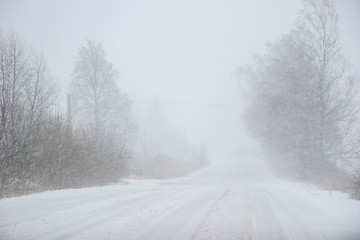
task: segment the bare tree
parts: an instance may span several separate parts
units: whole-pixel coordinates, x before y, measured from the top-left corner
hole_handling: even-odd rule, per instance
[[[269,45],[267,53],[260,57],[253,68],[248,69],[244,72],[250,82],[250,103],[245,115],[251,133],[262,145],[274,165],[283,173],[288,171],[290,176],[296,173],[298,177],[310,181],[326,181],[330,178],[335,179],[342,174],[339,165],[345,158],[348,150],[348,143],[352,141],[351,135],[358,111],[356,100],[359,83],[349,72],[348,63],[341,50],[340,37],[337,25],[337,17],[333,1],[327,0],[314,1],[308,0],[305,8],[300,15],[294,29],[275,44]]]
[[[72,85],[73,93],[73,97],[75,101],[75,117],[77,117],[77,121],[83,123],[87,120],[94,130],[95,138],[98,138],[101,130],[109,125],[113,119],[111,118],[122,109],[119,108],[127,106],[120,106],[128,104],[128,100],[120,92],[116,84],[118,80],[118,72],[113,67],[105,58],[105,53],[100,43],[97,44],[89,40],[86,45],[81,47],[79,52],[79,56],[74,69]]]
[[[0,33],[0,197],[53,189],[98,185],[118,180],[125,172],[126,163],[131,159],[135,130],[131,112],[131,105],[126,95],[120,92],[116,84],[118,74],[104,58],[104,53],[100,45],[96,45],[90,42],[80,50],[80,58],[75,68],[74,73],[73,91],[79,104],[77,111],[81,110],[77,120],[79,124],[74,129],[70,125],[72,121],[67,120],[64,113],[57,105],[56,101],[57,97],[55,85],[47,69],[44,59],[36,55],[31,48],[26,48],[14,36]]]
[[[312,80],[317,93],[317,98],[315,102],[315,106],[317,111],[317,121],[315,122],[317,131],[316,147],[319,161],[329,160],[335,162],[341,159],[340,153],[344,152],[346,146],[343,145],[346,137],[347,129],[354,120],[356,116],[355,111],[355,100],[358,84],[355,80],[355,78],[348,75],[349,65],[342,53],[340,38],[338,27],[338,17],[336,13],[335,5],[334,1],[326,0],[317,1],[311,0],[307,0],[305,8],[298,24],[298,35],[302,46],[311,60],[314,67],[314,76]]]
[[[135,135],[135,127],[131,112],[131,105],[127,95],[121,92],[117,86],[117,82],[119,78],[118,73],[110,63],[105,58],[105,53],[100,43],[97,44],[89,40],[86,45],[81,47],[79,51],[79,56],[74,69],[72,85],[73,121],[76,129],[84,128],[90,130],[94,141],[94,150],[92,164],[93,174],[98,175],[93,178],[102,178],[99,176],[107,174],[103,171],[108,171],[107,175],[110,176],[109,171],[116,169],[124,169],[126,163],[130,157]],[[106,165],[103,161],[107,161]]]
[[[39,158],[35,157],[40,154],[39,143],[39,139],[42,121],[45,114],[54,103],[54,99],[56,98],[54,86],[50,78],[47,74],[46,67],[43,61],[34,54],[31,50],[26,48],[18,41],[14,35],[0,34],[0,69],[1,73],[0,78],[0,115],[0,178],[1,192],[7,189],[18,187],[22,191],[26,191],[29,187],[29,179],[32,173],[32,169],[35,163]]]

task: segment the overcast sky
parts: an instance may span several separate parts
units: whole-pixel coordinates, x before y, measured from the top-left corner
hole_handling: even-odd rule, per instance
[[[0,28],[7,32],[12,31],[27,44],[31,45],[45,56],[48,66],[61,87],[62,97],[66,95],[78,49],[88,39],[101,42],[107,54],[107,59],[114,64],[121,77],[119,86],[135,100],[152,100],[155,96],[159,101],[196,103],[221,103],[242,104],[236,78],[234,74],[236,67],[251,63],[253,55],[264,52],[266,43],[275,41],[292,28],[298,12],[302,6],[302,0],[254,0],[250,1],[234,0],[98,0],[91,1],[79,0],[0,0]],[[163,104],[173,125],[183,132],[192,143],[206,145],[212,155],[230,153],[249,146],[249,141],[244,132],[240,117],[241,107]],[[345,53],[353,63],[354,69],[360,72],[360,0],[338,0],[337,5]],[[134,102],[134,110],[139,120],[148,107],[146,102]]]

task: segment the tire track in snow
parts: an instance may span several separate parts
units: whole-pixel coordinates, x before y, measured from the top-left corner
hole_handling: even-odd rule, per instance
[[[308,227],[304,225],[293,215],[288,212],[276,199],[270,192],[264,191],[254,191],[252,194],[253,234],[253,240],[279,240],[283,239],[300,240],[310,240],[327,239],[324,236],[312,231]]]
[[[143,207],[151,201],[156,201],[156,200],[165,196],[170,196],[174,194],[173,190],[168,192],[157,195],[153,193],[148,193],[145,195],[135,197],[137,198],[122,199],[120,201],[110,205],[102,206],[101,208],[93,209],[90,214],[91,215],[86,216],[81,219],[74,222],[69,223],[58,226],[55,231],[50,231],[41,234],[34,239],[43,240],[56,240],[65,239],[70,237],[80,232],[98,225],[117,217]]]
[[[10,217],[9,219],[8,216],[5,220],[1,220],[0,228],[5,228],[11,225],[16,224],[34,219],[40,217],[47,216],[54,213],[67,210],[76,208],[80,206],[82,207],[95,202],[98,203],[104,201],[108,201],[111,199],[122,197],[133,196],[136,194],[141,194],[139,195],[160,191],[159,189],[157,190],[153,190],[143,191],[139,193],[130,192],[125,194],[122,192],[117,191],[105,194],[101,194],[91,197],[86,197],[60,204],[56,203],[46,206],[40,209],[38,208],[35,209],[30,207],[28,212],[23,213],[22,211],[20,215]]]
[[[261,191],[257,191],[252,193],[252,207],[253,229],[253,233],[252,240],[277,240],[288,239],[284,233],[281,224],[279,224],[278,220],[270,203],[269,198],[265,192]]]
[[[141,233],[133,238],[135,240],[170,240],[168,239],[177,240],[182,240],[191,239],[207,214],[214,204],[224,193],[225,189],[211,187],[209,188],[201,189],[199,193],[194,197],[178,206],[160,219],[160,220],[149,227]]]
[[[243,185],[241,186],[235,186],[229,187],[221,197],[217,200],[212,209],[208,214],[192,239],[200,240],[217,239],[231,240],[251,239],[252,232],[251,209],[251,201],[248,189]]]
[[[268,194],[272,200],[274,207],[279,209],[278,214],[281,216],[279,216],[282,221],[283,225],[286,225],[291,222],[293,226],[297,226],[297,234],[294,230],[292,231],[288,231],[291,229],[286,229],[288,233],[286,234],[291,237],[291,239],[296,239],[317,240],[321,239],[325,240],[329,238],[327,238],[316,230],[315,231],[314,226],[309,224],[309,222],[306,222],[288,210],[286,208],[284,204],[280,203],[278,199],[273,194],[269,192]],[[299,198],[304,202],[306,202],[304,199],[299,196],[296,197]],[[309,202],[308,204],[305,204],[308,206]],[[316,210],[319,211],[319,209]]]
[[[166,197],[163,196],[155,201],[150,202],[142,207],[129,212],[129,213],[114,218],[110,221],[106,221],[95,226],[96,227],[89,228],[74,235],[70,239],[78,240],[81,239],[91,240],[106,239],[110,240],[127,239],[132,239],[145,229],[157,222],[174,209],[184,202],[185,202],[192,198],[194,194],[198,194],[199,190],[198,187],[194,188],[182,189],[175,189],[177,193]]]

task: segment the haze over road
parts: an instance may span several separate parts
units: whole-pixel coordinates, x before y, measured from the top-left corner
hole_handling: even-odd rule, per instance
[[[56,191],[0,200],[0,239],[158,239],[329,239],[359,239],[360,205],[358,201],[350,200],[343,194],[334,192],[330,197],[328,192],[317,190],[308,186],[287,182],[274,178],[265,164],[259,159],[234,158],[221,161],[188,177],[167,180],[129,179],[125,183],[104,187]]]

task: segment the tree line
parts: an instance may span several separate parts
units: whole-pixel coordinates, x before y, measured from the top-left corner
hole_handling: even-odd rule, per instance
[[[352,164],[359,164],[360,138],[359,130],[360,82],[359,77],[351,73],[348,60],[343,56],[338,25],[338,18],[334,2],[330,0],[306,0],[304,8],[299,15],[294,28],[279,40],[267,46],[267,51],[256,58],[252,67],[244,67],[240,69],[246,83],[247,92],[246,97],[248,104],[244,115],[250,135],[259,142],[269,163],[279,175],[317,184],[328,189],[349,190],[360,198],[358,183],[351,185],[352,180],[350,176],[354,172],[345,169]]]
[[[68,104],[69,109],[66,114],[59,106],[58,99],[58,91],[54,80],[48,70],[44,59],[32,49],[27,47],[13,35],[0,32],[0,197],[20,195],[39,191],[99,185],[118,181],[125,173],[132,156],[136,127],[131,112],[131,104],[126,94],[120,91],[117,85],[118,73],[105,58],[105,53],[101,45],[90,41],[80,48],[77,61],[74,68],[71,89]]]
[[[159,178],[183,175],[195,170],[208,163],[204,149],[197,150],[183,139],[166,148],[185,146],[182,153],[169,156],[163,152],[154,155],[153,151],[142,151],[149,142],[136,141],[139,135],[138,128],[132,113],[132,104],[127,94],[118,87],[119,73],[107,59],[104,49],[100,43],[88,41],[79,48],[72,75],[70,91],[67,97],[67,108],[66,112],[60,106],[58,98],[59,91],[44,59],[31,48],[27,47],[13,34],[5,34],[0,31],[0,197],[14,196],[49,190],[94,186],[117,182],[122,178],[131,174]],[[173,133],[168,136],[168,141],[177,135]],[[157,130],[162,130],[164,126]]]

